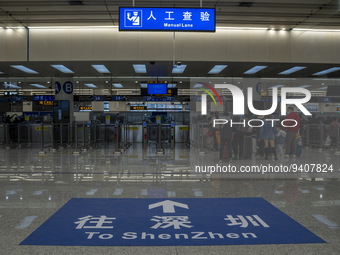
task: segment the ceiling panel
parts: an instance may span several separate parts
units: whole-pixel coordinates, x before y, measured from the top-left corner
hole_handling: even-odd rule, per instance
[[[256,0],[244,2],[240,1],[232,1],[206,0],[201,2],[203,7],[210,8],[216,8],[217,19],[217,26],[262,26],[266,27],[271,26],[285,26],[291,28],[299,27],[302,28],[338,28],[340,24],[339,5],[339,0],[276,0],[272,1],[266,0],[258,1]],[[118,21],[118,10],[119,6],[132,6],[133,1],[122,1],[108,0],[104,1],[90,0],[77,1],[51,0],[29,0],[25,1],[15,0],[5,0],[0,2],[0,25],[5,26],[17,26],[21,25],[28,26],[45,26],[56,25],[60,26],[75,25],[117,25]],[[135,1],[135,6],[154,7],[200,7],[200,1],[196,0],[177,0],[175,1]]]

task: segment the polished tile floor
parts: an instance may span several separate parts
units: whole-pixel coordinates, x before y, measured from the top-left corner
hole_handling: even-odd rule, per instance
[[[113,155],[112,147],[104,146],[86,151],[75,157],[72,149],[63,149],[53,153],[46,150],[46,155],[39,155],[39,149],[31,148],[8,149],[0,148],[0,254],[106,254],[340,254],[340,179],[305,175],[295,178],[277,178],[273,176],[231,178],[227,176],[199,175],[192,174],[192,168],[202,157],[207,159],[207,155],[197,155],[184,146],[178,145],[174,151],[166,149],[164,155],[157,155],[154,147],[143,148],[139,145],[134,145],[121,155]],[[262,197],[320,237],[328,243],[321,244],[268,245],[210,246],[133,247],[23,246],[18,244],[51,216],[71,198],[151,198],[187,198]],[[281,159],[274,164],[286,164],[292,161],[301,162],[338,162],[340,157],[331,150],[319,151],[315,149],[305,150],[302,159]],[[262,159],[243,161],[233,161],[234,165],[246,164],[251,165],[264,163]]]

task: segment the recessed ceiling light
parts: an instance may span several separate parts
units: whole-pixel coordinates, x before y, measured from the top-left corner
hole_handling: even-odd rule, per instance
[[[116,88],[123,88],[123,85],[119,83],[112,83],[112,85]]]
[[[268,67],[269,66],[254,66],[254,67],[243,73],[246,74],[254,74]]]
[[[110,72],[106,67],[105,65],[92,65],[92,67],[98,71],[100,73],[110,73]]]
[[[184,64],[180,65],[175,65],[172,70],[172,73],[177,74],[182,74],[185,70],[187,66],[188,65],[183,65]]]
[[[5,88],[13,88],[17,89],[21,88],[21,87],[15,84],[4,82],[3,85]]]
[[[340,70],[340,67],[334,67],[332,68],[326,69],[326,70],[315,73],[312,75],[323,75],[333,72]]]
[[[47,87],[39,84],[29,84],[32,86],[39,88],[45,88]]]
[[[203,87],[203,84],[199,83],[197,83],[192,87],[195,88],[199,88]]]
[[[51,65],[52,67],[60,71],[60,72],[69,74],[74,73],[73,71],[63,65]]]
[[[86,86],[90,88],[97,88],[97,86],[93,84],[85,83],[87,84],[83,84]]]
[[[210,74],[217,74],[224,70],[228,65],[216,65],[207,73]]]
[[[133,64],[133,67],[136,73],[144,73],[148,72],[146,70],[146,65],[142,64]]]
[[[22,65],[11,65],[11,67],[15,68],[21,71],[31,74],[37,74],[39,73],[35,71]]]
[[[282,75],[286,75],[291,74],[295,72],[299,71],[306,68],[307,67],[301,66],[296,66],[294,67],[293,67],[284,71],[283,71],[278,74]]]

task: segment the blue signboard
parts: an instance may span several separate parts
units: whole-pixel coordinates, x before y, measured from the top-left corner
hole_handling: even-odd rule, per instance
[[[179,199],[153,198],[148,199],[74,198],[68,202],[50,218],[21,243],[21,245],[56,245],[89,246],[162,246],[195,245],[239,245],[272,244],[321,243],[326,242],[314,234],[263,199],[259,198],[209,198]]]
[[[148,96],[146,97],[144,97],[144,101],[153,102],[158,102],[173,101],[175,100],[175,98],[171,96],[160,97],[156,97]]]
[[[126,100],[125,96],[112,96],[112,101],[126,101]]]
[[[63,84],[63,89],[66,94],[72,94],[73,92],[73,86],[72,82],[68,81]]]
[[[48,116],[48,115],[52,116],[53,114],[53,112],[23,112],[23,115],[26,116],[34,116],[32,117],[37,116]]]
[[[55,100],[55,96],[53,95],[38,95],[33,97],[33,101],[53,101]]]
[[[211,32],[215,32],[215,9],[193,8],[147,8],[125,7],[119,7],[119,30],[122,31],[190,31]]]
[[[10,101],[14,102],[18,102],[23,101],[25,100],[25,96],[17,96],[10,98]]]
[[[91,101],[104,101],[105,100],[104,96],[92,96]]]
[[[55,84],[55,94],[59,94],[62,88],[61,84],[59,83],[61,82],[56,81]]]
[[[155,95],[155,94],[159,95],[163,94],[167,94],[167,84],[165,83],[155,83],[151,84],[148,84],[148,94]]]

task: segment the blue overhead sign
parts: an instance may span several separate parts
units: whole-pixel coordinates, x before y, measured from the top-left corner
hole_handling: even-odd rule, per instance
[[[150,246],[207,245],[239,245],[272,244],[321,243],[326,242],[321,239],[262,198],[224,198],[168,199],[164,198],[138,199],[119,199],[103,198],[97,199],[73,198],[20,244],[23,245],[59,245],[82,246]]]
[[[125,7],[119,7],[119,30],[122,31],[188,31],[211,32],[215,32],[215,9],[208,8],[147,8]]]
[[[55,101],[55,96],[53,95],[36,95],[38,96],[33,96],[33,101]]]

